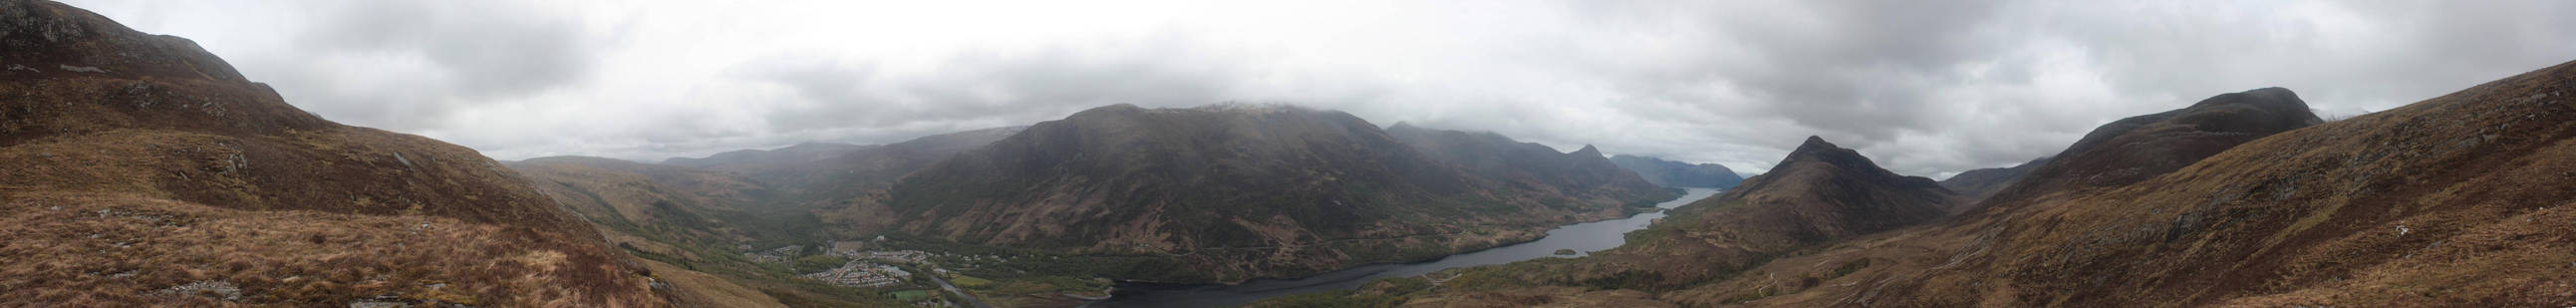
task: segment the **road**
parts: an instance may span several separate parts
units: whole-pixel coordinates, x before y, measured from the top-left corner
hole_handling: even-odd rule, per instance
[[[945,290],[964,298],[971,307],[980,308],[992,308],[992,306],[985,304],[972,295],[965,292],[963,290],[952,285],[937,274],[933,273],[924,273],[941,286]]]

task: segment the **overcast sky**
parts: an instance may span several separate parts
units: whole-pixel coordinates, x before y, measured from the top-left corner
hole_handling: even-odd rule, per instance
[[[1607,152],[1720,163],[1746,173],[1766,170],[1807,135],[1817,135],[1859,151],[1897,172],[1941,178],[1965,169],[2006,166],[2056,152],[2097,125],[2119,118],[2177,108],[2216,94],[2269,86],[2289,87],[2328,117],[2382,110],[2576,58],[2576,1],[2026,1],[1284,1],[1252,3],[1213,1],[494,1],[472,0],[264,1],[71,0],[142,31],[192,38],[256,80],[272,84],[293,104],[336,121],[428,136],[478,149],[499,160],[579,154],[648,161],[815,141],[890,143],[932,133],[1036,123],[1109,103],[1172,107],[1231,101],[1289,103],[1350,112],[1377,123],[1495,132],[1568,150],[1592,143]]]

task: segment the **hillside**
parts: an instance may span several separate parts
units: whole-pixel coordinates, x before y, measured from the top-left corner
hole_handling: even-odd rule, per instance
[[[1664,186],[1678,187],[1732,188],[1744,180],[1742,176],[1722,165],[1716,164],[1693,164],[1664,160],[1659,158],[1624,155],[1617,155],[1610,158],[1613,163],[1638,174],[1651,183]]]
[[[901,218],[900,231],[963,242],[1107,255],[1127,255],[1145,259],[1107,276],[1164,281],[1234,281],[1252,277],[1301,275],[1365,263],[1409,260],[1535,238],[1549,226],[1573,221],[1603,219],[1628,213],[1622,203],[1567,196],[1552,191],[1505,189],[1502,181],[1484,179],[1425,155],[1366,121],[1344,113],[1282,106],[1224,105],[1178,109],[1152,109],[1119,104],[1080,112],[1061,120],[1044,122],[985,147],[968,151],[902,178],[891,190],[885,207]],[[1619,196],[1618,200],[1659,201],[1637,196]]]
[[[1,248],[0,305],[135,306],[168,305],[212,306],[231,305],[334,306],[368,302],[494,306],[664,306],[650,271],[609,246],[587,224],[515,178],[515,174],[470,149],[422,137],[337,124],[290,106],[266,85],[250,82],[223,61],[182,38],[142,34],[91,12],[48,1],[0,0],[0,76],[0,189],[0,208],[11,214],[0,232],[11,239]]]
[[[2239,144],[2281,132],[2304,127],[2322,122],[2296,94],[2286,89],[2274,87],[2217,95],[2176,110],[2126,118],[2100,126],[2026,175],[2019,183],[1997,191],[1992,196],[2005,202],[2052,192],[2124,185],[2174,171]]]
[[[1662,305],[1981,307],[2170,305],[2175,306],[2555,306],[2576,300],[2576,262],[2572,202],[2576,195],[2576,106],[2567,96],[2576,89],[2576,63],[2569,62],[2386,111],[2262,136],[2186,132],[2181,125],[2107,125],[2087,139],[2127,142],[2080,142],[2007,191],[2022,191],[2024,197],[1987,199],[1975,210],[1927,225],[1848,240],[1715,279],[1667,289],[1586,290],[1511,282],[1518,277],[1580,274],[1565,272],[1527,274],[1534,266],[1588,261],[1534,262],[1464,271],[1442,288],[1411,294],[1410,306],[1453,306],[1458,303],[1541,302],[1618,298]],[[2306,112],[2204,112],[2200,123],[2308,124]],[[2070,158],[2133,155],[2141,152],[2168,156],[2069,164]],[[2294,100],[2251,100],[2268,110],[2305,110]],[[2197,129],[2225,131],[2250,126],[2196,125]],[[2034,183],[2041,177],[2076,180],[2071,183]],[[2187,162],[2166,172],[2147,172],[2177,161]],[[2210,101],[2250,102],[2225,95]],[[2213,106],[2205,101],[2176,114]]]

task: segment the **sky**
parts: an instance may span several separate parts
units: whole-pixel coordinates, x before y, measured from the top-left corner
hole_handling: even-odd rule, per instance
[[[1490,131],[1567,150],[1594,144],[1606,152],[1724,165],[1743,173],[1762,173],[1810,134],[1854,149],[1898,173],[1943,178],[1967,169],[2009,166],[2059,151],[2093,127],[2124,117],[2175,109],[2217,94],[2274,86],[2290,88],[2328,119],[2383,110],[2576,58],[2576,2],[2560,1],[1318,1],[1030,1],[242,0],[236,1],[66,0],[142,31],[190,38],[307,111],[344,123],[423,135],[476,149],[499,160],[580,154],[645,161],[808,142],[891,143],[943,132],[1031,124],[1108,104],[1181,107],[1227,102],[1283,103],[1350,112],[1382,126],[1403,122],[1431,128]]]

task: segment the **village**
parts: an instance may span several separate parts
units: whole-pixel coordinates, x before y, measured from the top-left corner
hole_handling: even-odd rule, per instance
[[[888,295],[924,307],[964,307],[937,294],[944,289],[973,300],[971,295],[947,285],[951,281],[961,287],[979,287],[992,283],[987,280],[962,275],[931,260],[938,258],[975,262],[998,262],[1009,258],[994,256],[953,255],[915,250],[872,250],[872,243],[885,241],[882,237],[869,241],[835,241],[821,247],[813,254],[808,255],[806,246],[792,245],[758,250],[750,245],[740,245],[736,247],[746,259],[761,263],[786,264],[802,273],[813,262],[839,262],[801,276],[837,286],[889,290]],[[923,269],[930,273],[917,273]]]

